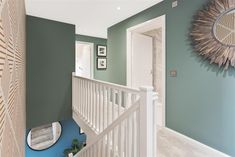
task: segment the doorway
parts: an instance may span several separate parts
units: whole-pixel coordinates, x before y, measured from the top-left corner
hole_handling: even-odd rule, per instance
[[[160,126],[165,127],[165,108],[166,72],[166,64],[165,57],[166,59],[165,28],[165,15],[161,16],[146,22],[137,25],[127,29],[127,86],[134,88],[138,88],[142,86],[154,86],[154,91],[158,93],[158,101],[156,109],[157,119],[157,125]]]
[[[93,78],[94,73],[93,69],[94,65],[93,57],[94,51],[94,44],[92,43],[77,41],[76,42],[76,52],[75,59],[76,57],[75,63],[75,67],[76,75],[79,76],[89,78]]]

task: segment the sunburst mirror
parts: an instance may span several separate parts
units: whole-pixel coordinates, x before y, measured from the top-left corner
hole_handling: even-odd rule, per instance
[[[206,6],[196,14],[193,22],[192,29],[190,35],[192,39],[193,46],[196,51],[205,58],[210,60],[211,63],[215,63],[219,65],[219,67],[224,67],[224,69],[228,69],[229,65],[235,67],[235,0],[210,0]]]

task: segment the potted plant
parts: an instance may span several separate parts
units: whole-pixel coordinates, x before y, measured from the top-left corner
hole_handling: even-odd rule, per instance
[[[77,140],[79,139],[73,139],[71,147],[64,150],[64,153],[66,157],[70,157],[72,154],[73,156],[83,148],[84,144],[81,143]]]

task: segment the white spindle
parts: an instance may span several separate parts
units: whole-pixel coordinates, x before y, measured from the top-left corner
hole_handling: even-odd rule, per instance
[[[103,140],[101,140],[100,143],[100,155],[103,157]]]
[[[85,85],[86,81],[84,79],[83,82],[83,86],[84,92],[83,96],[84,94],[83,101],[84,99],[83,104],[83,113],[85,119],[86,117],[86,85],[85,87],[86,83]]]
[[[90,110],[91,114],[91,118],[90,116],[91,120],[91,122],[90,123],[92,128],[93,126],[93,115],[96,114],[92,111],[94,111],[93,108],[93,104],[95,103],[93,97],[93,83],[91,83],[90,88],[90,96],[91,102],[90,107],[91,105],[91,112]]]
[[[99,99],[98,101],[98,95],[97,84],[95,84],[95,97],[96,103],[94,104],[95,106],[95,114],[96,112],[95,117],[95,130],[98,131],[98,103]]]
[[[98,117],[99,121],[98,128],[99,132],[101,132],[101,117],[102,113],[100,112],[102,112],[101,108],[101,104],[102,100],[101,101],[102,97],[101,91],[101,87],[102,86],[98,85],[99,99],[99,101],[98,110],[99,108],[98,113]]]
[[[106,103],[105,107],[106,105],[105,109],[105,113],[104,113],[106,117],[105,120],[105,128],[107,128],[108,124],[108,116],[109,118],[108,114],[109,112],[108,111],[109,101],[110,103],[108,93],[108,87],[106,87],[106,101],[105,105]]]
[[[116,90],[112,89],[112,119],[110,120],[114,121],[115,117],[115,91]]]
[[[110,122],[110,89],[109,87],[107,93],[108,91],[108,97],[107,110],[107,123],[109,126]]]
[[[87,115],[88,119],[88,124],[90,124],[90,114],[91,116],[90,111],[90,106],[91,102],[89,101],[91,101],[90,96],[90,84],[87,80],[87,89],[88,93],[87,91],[87,96],[88,102],[87,100],[88,104],[87,102],[88,110],[87,114],[88,113]]]
[[[120,157],[122,156],[122,151],[123,153],[122,146],[123,143],[122,142],[123,137],[121,124],[119,124],[118,127],[118,136],[119,136],[118,140],[119,138],[118,143],[118,153]]]
[[[97,116],[96,118],[97,114],[97,98],[96,87],[96,83],[94,83],[93,91],[94,89],[93,93],[94,91],[94,102],[96,103],[93,104],[94,108],[94,116],[93,114],[94,118],[94,121],[93,126],[95,127],[93,127],[96,132],[96,126],[97,122],[96,124],[97,120]]]
[[[110,157],[110,133],[108,131],[107,136],[107,157]]]
[[[125,122],[126,124],[126,129],[125,127],[126,131],[125,129],[126,133],[125,131],[126,137],[126,148],[127,146],[126,152],[126,156],[129,157],[130,151],[129,153],[130,149],[130,142],[129,129],[129,116],[128,116]]]
[[[106,105],[106,90],[104,86],[102,90],[103,90],[103,99],[102,106],[103,110],[102,113],[103,111],[102,116],[103,117],[102,119],[103,125],[102,123],[103,128],[102,128],[104,131],[105,127],[105,112],[106,108],[105,103]]]
[[[101,157],[100,152],[100,141],[101,141],[100,139],[97,143],[97,157]]]
[[[132,156],[135,157],[136,157],[136,152],[135,154],[136,148],[135,150],[136,140],[136,134],[135,121],[135,117],[136,119],[135,114],[137,112],[134,112],[132,116],[132,120],[131,118],[132,124]]]
[[[87,122],[88,119],[87,114],[88,116],[88,109],[87,111],[88,105],[88,92],[87,85],[87,81],[84,81],[85,85],[85,90],[84,88],[85,92],[85,116],[87,123],[88,121]]]
[[[88,99],[87,103],[88,109],[87,114],[88,120],[88,124],[90,124],[90,106],[91,102],[89,101],[91,101],[90,96],[90,82],[87,81],[87,101]]]
[[[84,119],[84,91],[80,94],[82,95],[81,100],[82,103],[80,104],[81,106],[81,114],[83,117]],[[84,89],[84,83],[83,85],[84,81],[85,80],[81,80],[81,89]]]
[[[93,108],[93,121],[92,126],[93,124],[93,128],[95,131],[96,125],[96,100],[97,102],[96,97],[96,85],[97,84],[93,83],[93,90],[92,88],[93,92],[93,97],[92,95],[93,99],[93,102],[95,103],[92,104]]]
[[[112,134],[112,153],[111,151],[112,155],[113,156],[114,156],[115,148],[115,127],[112,131],[111,136]]]
[[[92,84],[90,81],[89,86],[89,97],[90,101],[89,104],[90,108],[89,113],[90,114],[89,119],[90,126],[92,126],[92,103],[93,105],[92,98]]]
[[[78,100],[75,98],[78,98],[74,95],[77,94],[76,83],[76,81],[74,77],[72,77],[72,86],[73,84],[72,89],[72,101],[73,109],[76,109],[78,107],[74,104],[79,103],[75,100]]]
[[[124,107],[126,111],[128,104],[128,99],[127,101],[128,96],[127,92],[124,92]]]
[[[131,134],[131,157],[134,157],[134,139],[135,137],[134,134],[135,136],[134,131],[134,120],[133,122],[134,117],[134,113],[132,113],[130,119]]]
[[[122,94],[120,90],[118,92],[118,115],[119,117],[121,113],[122,103],[122,99],[121,94]]]
[[[85,108],[84,110],[85,106],[84,108],[85,104],[85,89],[82,93],[82,105],[81,103],[82,107],[82,114],[83,118],[85,118],[84,111],[85,113]],[[86,88],[84,86],[84,80],[82,80],[82,89]]]
[[[78,109],[80,110],[78,110],[81,115],[82,111],[81,113],[82,109],[82,80],[79,80],[79,88],[78,86],[79,90],[78,89],[79,93],[79,104],[81,105],[78,105]]]

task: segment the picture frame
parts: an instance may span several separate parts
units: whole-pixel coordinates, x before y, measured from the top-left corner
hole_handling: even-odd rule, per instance
[[[107,68],[107,58],[101,57],[102,58],[97,58],[97,70],[106,70]]]
[[[97,45],[97,56],[100,57],[106,57],[107,55],[107,46],[105,45]]]

